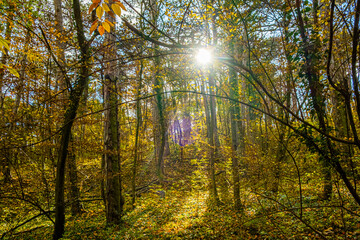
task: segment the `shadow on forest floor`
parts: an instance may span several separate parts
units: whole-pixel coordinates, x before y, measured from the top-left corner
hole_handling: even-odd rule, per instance
[[[138,199],[137,206],[132,210],[127,205],[123,219],[123,227],[105,227],[105,215],[102,202],[90,202],[86,204],[84,214],[76,218],[68,217],[64,239],[320,239],[320,237],[303,225],[295,218],[285,211],[276,209],[268,202],[261,200],[268,208],[264,208],[255,210],[256,196],[247,193],[246,197],[247,205],[242,215],[233,211],[231,202],[224,203],[219,206],[209,208],[207,192],[202,190],[180,191],[174,189],[166,191],[166,198],[161,198],[157,195],[155,190],[148,192]],[[308,222],[312,222],[312,226],[320,230],[327,239],[344,239],[345,235],[333,224],[335,220],[328,219],[325,210],[318,212],[313,212],[305,218]],[[14,234],[10,239],[51,239],[52,233],[52,223],[45,219],[40,218],[25,229],[18,229],[21,234]],[[356,239],[357,235],[348,236],[347,239]],[[29,229],[35,229],[29,232],[25,232]]]

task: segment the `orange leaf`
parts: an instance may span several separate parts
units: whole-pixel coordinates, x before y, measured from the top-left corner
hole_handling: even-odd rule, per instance
[[[98,25],[98,20],[95,20],[92,24],[90,28],[90,34],[92,34],[93,30],[94,32],[97,27]]]
[[[118,1],[114,2],[119,5],[125,12],[126,10],[125,6],[120,2]]]
[[[105,30],[103,26],[101,24],[98,28],[98,30],[101,36],[104,34]]]
[[[111,11],[107,13],[112,17],[115,18],[115,14]]]
[[[94,0],[91,2],[99,4],[101,1],[102,0]]]
[[[89,8],[88,14],[89,12],[89,14],[97,7],[98,3],[92,3]]]
[[[114,23],[113,23],[107,19],[105,19],[105,23],[106,21],[112,28],[114,25]]]

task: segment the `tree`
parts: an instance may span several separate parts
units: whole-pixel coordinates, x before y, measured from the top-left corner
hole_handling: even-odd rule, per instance
[[[106,45],[105,60],[106,67],[105,71],[104,94],[105,121],[104,126],[104,147],[105,155],[104,153],[105,169],[105,192],[106,214],[107,225],[120,224],[122,215],[122,208],[123,204],[122,199],[121,175],[119,149],[119,133],[118,110],[118,98],[117,77],[115,73],[116,66],[115,55],[116,57],[115,37],[110,33],[106,33],[105,38],[105,47]],[[110,21],[114,22],[116,18],[109,17]]]
[[[162,180],[164,173],[164,156],[165,144],[166,132],[165,109],[163,97],[163,81],[161,77],[161,69],[162,69],[160,57],[155,57],[153,62],[154,66],[153,77],[153,89],[155,94],[155,98],[153,108],[154,142],[155,149],[156,167],[156,174],[159,179]],[[159,15],[159,7],[157,1],[151,1],[150,3],[151,19],[153,26],[157,27],[157,23]],[[153,48],[155,49],[154,54],[156,55],[160,54],[158,46],[159,45],[153,44]],[[154,39],[158,38],[155,34]]]
[[[242,0],[204,1],[181,0],[161,1],[125,1],[126,9],[118,0],[85,2],[52,0],[19,3],[12,1],[0,2],[0,114],[0,181],[6,184],[0,184],[0,238],[38,239],[47,237],[49,225],[54,224],[54,238],[112,238],[120,236],[151,236],[155,238],[282,238],[348,238],[357,234],[359,195],[359,89],[358,82],[360,1],[277,1]],[[196,52],[212,50],[211,62],[209,54],[203,66],[196,62]],[[115,29],[116,16],[121,17],[121,24]]]
[[[89,52],[88,45],[85,38],[84,30],[81,13],[80,4],[78,0],[73,0],[73,7],[74,17],[77,33],[78,45],[80,49],[80,71],[75,84],[69,94],[69,103],[64,118],[64,124],[61,133],[61,137],[58,158],[56,174],[55,199],[55,222],[53,239],[58,239],[62,238],[64,232],[65,218],[64,186],[66,161],[68,154],[68,148],[70,140],[72,127],[81,98],[85,88],[88,83],[89,73],[89,67],[88,63],[89,59]]]

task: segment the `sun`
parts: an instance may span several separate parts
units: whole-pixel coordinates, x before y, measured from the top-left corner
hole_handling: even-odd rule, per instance
[[[198,63],[204,65],[205,65],[211,62],[213,58],[212,54],[210,50],[205,48],[200,48],[202,49],[199,49],[195,57],[197,62]]]

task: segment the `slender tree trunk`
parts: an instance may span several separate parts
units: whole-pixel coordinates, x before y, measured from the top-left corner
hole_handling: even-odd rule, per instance
[[[358,51],[357,51],[359,43],[359,31],[360,11],[360,0],[356,0],[355,13],[354,26],[353,33],[352,52],[351,63],[352,79],[353,87],[355,95],[356,109],[358,116],[359,120],[360,118],[360,102],[359,83],[358,74],[359,70],[358,66],[357,55]]]
[[[68,147],[70,139],[72,126],[75,119],[80,100],[84,90],[88,82],[89,71],[88,62],[89,55],[88,50],[88,46],[85,40],[84,30],[82,22],[81,11],[79,0],[73,0],[73,10],[77,33],[78,44],[80,49],[80,63],[81,63],[79,76],[77,78],[75,85],[70,93],[69,100],[69,104],[66,110],[64,118],[64,125],[61,132],[61,137],[58,158],[56,174],[55,199],[55,222],[53,239],[56,240],[62,238],[64,232],[65,218],[64,189],[65,171],[66,161],[68,153]]]
[[[55,27],[57,34],[56,40],[57,50],[57,57],[58,63],[60,66],[55,70],[56,72],[55,76],[56,78],[56,91],[61,90],[59,91],[63,91],[66,89],[67,85],[66,83],[64,74],[62,69],[65,65],[65,43],[62,39],[64,29],[63,28],[63,23],[62,4],[62,0],[54,0],[55,14]],[[60,94],[61,100],[64,101],[67,96],[64,92],[63,94]]]
[[[11,150],[9,149],[4,149],[1,155],[2,160],[1,165],[2,163],[2,170],[4,178],[4,183],[10,183],[12,179],[11,174],[11,163],[12,165],[11,156]],[[4,117],[5,116],[4,109],[4,101],[5,95],[3,89],[3,84],[5,73],[4,69],[3,68],[0,72],[0,104],[2,123],[6,121]],[[11,24],[13,20],[13,16],[12,11],[13,7],[11,4],[9,7],[10,16],[7,19],[5,27],[6,27],[5,32],[5,40],[9,42],[11,41],[11,39],[12,29]],[[6,48],[1,58],[1,64],[5,66],[9,58],[8,50]],[[9,146],[7,144],[11,142],[11,134],[8,134],[8,137],[5,137],[5,139],[8,138],[8,141],[4,141],[5,148]],[[9,132],[13,131],[10,128]]]
[[[210,117],[209,143],[210,147],[209,172],[210,170],[210,198],[215,204],[219,204],[219,200],[216,181],[215,168],[215,162],[218,157],[218,148],[220,144],[217,131],[217,119],[216,110],[215,91],[214,93],[215,87],[215,71],[214,66],[210,66],[209,73],[209,91],[210,95],[209,99]],[[212,19],[213,44],[215,47],[217,43],[217,31],[215,21],[216,23],[216,15],[214,12]],[[212,1],[212,5],[214,6],[214,1]],[[216,51],[214,49],[215,53],[216,55]]]
[[[324,98],[322,94],[323,87],[322,86],[319,79],[317,67],[318,63],[317,59],[318,49],[318,38],[315,43],[311,43],[307,37],[303,19],[301,14],[300,5],[300,1],[296,0],[296,9],[298,24],[300,32],[301,37],[303,42],[303,46],[305,59],[305,74],[308,81],[310,92],[310,96],[312,100],[312,104],[316,114],[319,124],[320,129],[326,133],[330,132],[329,131],[326,121],[325,105]],[[331,163],[325,156],[321,155],[320,160],[324,177],[323,194],[322,198],[326,200],[330,198],[332,194],[331,168]],[[333,145],[329,139],[324,139],[324,142],[320,146],[325,154],[329,153],[334,165],[337,170],[343,173],[342,177],[346,175],[341,166],[338,162],[336,151]],[[314,14],[317,15],[316,5],[314,5]],[[315,16],[314,18],[315,22],[316,20]],[[348,181],[347,177],[345,181]]]
[[[205,87],[205,83],[201,85],[201,91],[203,95],[203,99],[205,112],[205,117],[207,134],[207,138],[210,138],[210,113],[209,109],[208,96],[206,94]]]
[[[154,142],[156,157],[156,174],[161,181],[164,174],[164,164],[163,160],[165,145],[166,129],[165,124],[164,107],[164,103],[162,95],[163,89],[163,85],[161,79],[159,68],[160,68],[160,60],[157,56],[154,61],[155,69],[156,67],[155,73],[153,77],[153,81],[155,96],[155,103],[153,111],[154,115],[153,121],[154,127]]]
[[[59,65],[55,73],[56,83],[55,85],[56,91],[63,91],[60,95],[61,106],[65,109],[65,102],[69,95],[67,90],[67,86],[66,79],[64,74],[65,68],[64,70],[66,60],[65,55],[65,44],[62,38],[64,30],[63,27],[62,1],[63,0],[54,0],[55,12],[55,28],[57,32],[56,44],[57,46],[57,62]],[[76,215],[81,213],[82,209],[80,202],[80,191],[78,185],[77,169],[76,160],[76,155],[73,149],[69,154],[68,165],[68,172],[70,183],[70,193],[71,211],[72,215]],[[73,136],[71,133],[70,141],[69,145],[73,145]]]
[[[239,164],[238,152],[239,142],[239,129],[238,125],[240,121],[239,115],[240,113],[240,109],[238,103],[231,102],[230,109],[231,116],[230,117],[231,129],[232,151],[232,164],[233,186],[233,193],[234,207],[236,211],[240,211],[242,209],[240,197],[240,187]],[[233,68],[229,68],[229,72],[230,94],[230,98],[238,100],[239,98],[239,91],[238,80],[236,72]],[[232,41],[230,44],[230,50],[233,55],[234,52],[234,44]],[[242,154],[244,153],[239,153]]]
[[[16,3],[14,3],[10,1],[8,2],[9,6],[8,9],[9,15],[6,19],[5,30],[5,40],[9,42],[11,41],[11,36],[13,27],[11,25],[13,21],[14,15],[13,11],[14,5]],[[2,111],[2,117],[4,116],[3,109],[4,97],[5,97],[2,87],[3,89],[3,81],[5,73],[4,69],[3,68],[0,72],[0,80],[1,78],[0,85],[0,108]],[[5,48],[1,58],[1,64],[5,66],[9,58],[8,50],[6,49]]]
[[[139,138],[139,133],[142,121],[141,108],[140,102],[138,99],[136,102],[136,120],[135,141],[135,146],[133,164],[132,188],[132,206],[135,207],[136,193],[136,179],[138,159]],[[141,92],[142,85],[142,81],[143,63],[141,60],[140,62],[139,81],[137,91],[137,97],[139,97]]]
[[[279,130],[279,137],[276,150],[275,161],[274,180],[274,184],[273,182],[271,190],[273,193],[277,193],[278,191],[281,180],[280,181],[281,175],[281,166],[283,163],[285,159],[286,154],[285,139],[285,126],[281,124],[282,125],[278,126]],[[281,112],[283,111],[281,110],[280,110]]]
[[[210,154],[209,165],[210,177],[210,181],[209,185],[210,195],[211,200],[216,204],[220,201],[219,200],[217,188],[216,184],[215,165],[216,151],[217,151],[214,139],[214,134],[215,136],[214,129],[214,123],[215,125],[214,118],[215,111],[212,107],[211,100],[210,101],[210,110],[211,116],[209,132],[209,138]],[[210,89],[210,94],[214,94],[213,93]]]
[[[212,117],[213,115],[211,114],[215,114],[214,109],[211,112],[211,99],[206,96],[206,94],[204,86],[202,86],[203,99],[204,103],[206,119],[208,144],[209,144],[210,149],[209,160],[209,184],[210,198],[213,202],[217,204],[219,201],[219,199],[216,185],[215,172],[215,160],[216,154],[215,156],[216,147],[214,143],[214,122]],[[213,94],[213,91],[210,90],[210,94]]]

